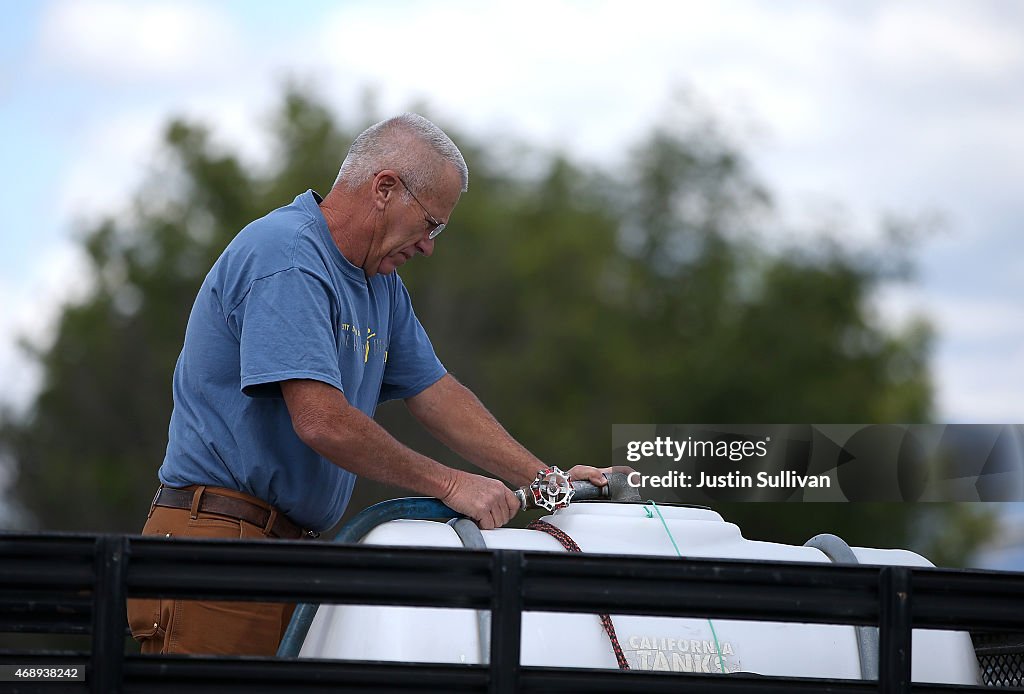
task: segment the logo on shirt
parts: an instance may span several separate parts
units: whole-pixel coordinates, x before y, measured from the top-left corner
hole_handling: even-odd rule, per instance
[[[347,323],[341,323],[341,337],[343,349],[350,350],[360,355],[364,364],[368,364],[371,358],[381,354],[382,362],[387,363],[387,351],[385,341],[382,337],[378,337],[376,332],[369,328],[363,329]]]
[[[368,332],[365,344],[364,363],[367,363],[369,357],[371,345],[371,339],[377,334],[374,332]]]

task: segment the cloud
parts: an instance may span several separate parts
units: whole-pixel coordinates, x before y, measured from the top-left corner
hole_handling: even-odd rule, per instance
[[[157,109],[148,108],[107,113],[105,118],[98,118],[81,130],[71,147],[70,156],[54,185],[53,201],[62,221],[74,226],[103,214],[111,214],[125,206],[130,192],[151,165],[153,157],[157,155],[162,125],[166,116]]]
[[[938,311],[939,328],[945,333],[956,336],[958,343],[966,347],[971,346],[979,348],[999,344],[1015,344],[1024,347],[1024,306],[1017,300],[1012,301],[989,298],[978,300],[966,300],[953,297],[935,296],[930,299]],[[1019,374],[1024,375],[1024,369]]]
[[[1005,342],[991,345],[987,349],[968,355],[958,354],[955,350],[944,348],[937,353],[934,363],[934,371],[942,376],[937,381],[937,397],[940,415],[944,421],[964,423],[1019,423],[1023,415],[1020,394],[1024,385],[1024,347],[1019,341],[1012,344]]]
[[[241,56],[240,38],[228,18],[216,5],[185,1],[121,2],[114,0],[62,0],[49,6],[42,17],[38,48],[44,65],[106,84],[133,83],[201,78],[222,72]]]
[[[925,316],[932,322],[940,337],[932,362],[933,381],[936,387],[936,406],[938,420],[962,423],[1003,423],[1020,422],[1024,414],[1020,393],[1024,391],[1024,306],[1013,298],[966,298],[941,292],[925,292],[921,287],[887,286],[876,298],[876,308],[889,325],[902,325],[912,316]]]
[[[1012,88],[1014,72],[1024,69],[1024,45],[1012,31],[1006,4],[941,2],[867,3],[856,7],[802,3],[768,3],[751,1],[622,3],[525,0],[514,5],[449,2],[403,5],[403,22],[392,23],[393,7],[370,3],[344,4],[325,16],[312,43],[339,80],[379,85],[383,104],[398,109],[414,98],[427,99],[442,116],[494,132],[507,132],[553,144],[588,158],[611,158],[665,113],[665,102],[673,87],[692,86],[735,130],[760,134],[751,151],[784,195],[834,196],[870,213],[945,202],[961,168],[998,167],[991,177],[1020,170],[1022,159],[1000,151],[1019,152],[1024,143],[1010,99],[1020,99],[1020,90]],[[376,27],[387,24],[396,52],[382,52]],[[423,28],[435,26],[458,40],[431,43]],[[992,86],[983,99],[971,98],[984,83]]]
[[[970,77],[984,79],[1020,66],[1024,58],[1024,47],[1017,22],[993,21],[997,4],[978,2],[919,2],[915,3],[889,3],[882,5],[868,37],[868,52],[891,76],[902,79],[926,76],[948,75],[955,78]]]
[[[0,342],[0,372],[4,385],[3,403],[21,411],[28,405],[41,384],[42,373],[34,361],[27,357],[15,342],[16,338],[23,338],[33,345],[46,345],[54,336],[57,318],[63,305],[83,296],[90,287],[85,270],[86,260],[78,246],[66,239],[52,248],[34,264],[29,278],[15,283],[6,278],[0,281],[0,298],[7,310],[0,312],[0,335],[5,336]]]
[[[62,222],[73,228],[103,215],[117,213],[125,209],[144,177],[165,165],[164,131],[172,116],[203,125],[209,129],[212,144],[238,154],[245,164],[268,165],[269,154],[261,124],[271,106],[271,88],[253,89],[215,94],[191,94],[176,101],[173,108],[161,103],[151,103],[118,110],[93,111],[83,114],[83,124],[73,140],[67,144],[69,155],[64,166],[50,186],[53,190],[52,200]]]

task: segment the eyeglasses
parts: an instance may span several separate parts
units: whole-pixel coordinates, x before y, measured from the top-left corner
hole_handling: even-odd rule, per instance
[[[426,208],[418,199],[403,179],[396,174],[396,176],[412,197],[425,213],[429,222],[435,226],[430,231],[427,238],[431,240],[435,238],[443,231],[447,224],[440,222],[434,218]]]

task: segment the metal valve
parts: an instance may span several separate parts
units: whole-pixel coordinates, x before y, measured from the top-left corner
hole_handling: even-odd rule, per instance
[[[521,511],[531,508],[541,508],[551,511],[568,506],[576,492],[567,474],[555,466],[538,471],[536,479],[528,486],[514,491],[520,502]]]

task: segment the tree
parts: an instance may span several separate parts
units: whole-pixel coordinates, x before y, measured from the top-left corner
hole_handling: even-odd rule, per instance
[[[433,257],[402,269],[421,318],[447,368],[478,392],[510,430],[544,459],[565,467],[606,462],[612,422],[813,422],[926,421],[932,392],[926,365],[932,332],[924,322],[896,332],[868,312],[869,297],[888,272],[877,263],[890,249],[870,255],[819,241],[803,248],[766,248],[755,232],[773,217],[770,195],[751,176],[741,156],[708,126],[681,128],[670,119],[636,146],[617,174],[585,171],[564,156],[519,145],[498,149],[448,128],[471,164],[471,183]],[[5,415],[0,424],[0,447],[18,469],[17,498],[45,528],[134,531],[140,528],[166,442],[171,375],[194,294],[214,259],[238,229],[307,188],[328,189],[357,124],[340,122],[313,94],[291,87],[272,123],[270,142],[277,159],[269,169],[257,172],[214,144],[204,126],[177,120],[166,128],[167,166],[153,175],[118,215],[102,221],[83,235],[95,287],[87,297],[62,311],[53,344],[35,348],[46,378],[27,416]],[[462,464],[418,429],[400,406],[383,406],[379,418],[399,438],[449,464]],[[752,504],[733,509],[734,517],[755,518],[765,534],[789,532],[796,508],[759,509]],[[928,542],[913,535],[914,507],[883,512],[902,540]],[[349,510],[399,492],[361,481]],[[854,508],[831,513],[833,521],[850,520]],[[377,117],[367,112],[357,119],[366,125]]]

